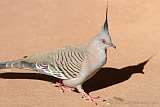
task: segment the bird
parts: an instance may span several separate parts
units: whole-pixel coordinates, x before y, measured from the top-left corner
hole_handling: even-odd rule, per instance
[[[116,47],[112,42],[111,37],[108,30],[108,22],[107,18],[108,8],[107,6],[106,13],[106,18],[103,26],[100,32],[91,39],[88,44],[76,45],[67,46],[60,48],[47,51],[43,52],[33,55],[29,56],[25,56],[24,58],[17,60],[4,62],[0,62],[0,69],[4,69],[15,68],[30,70],[37,71],[41,73],[55,77],[59,79],[58,83],[57,83],[60,88],[60,89],[64,90],[70,88],[78,89],[77,90],[78,92],[82,94],[84,99],[90,100],[93,102],[102,101],[97,97],[93,97],[86,93],[82,87],[83,83],[92,77],[100,70],[102,66],[106,64],[107,60],[107,48],[110,47],[116,48]]]

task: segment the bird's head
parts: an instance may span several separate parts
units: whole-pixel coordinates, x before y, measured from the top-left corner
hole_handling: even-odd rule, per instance
[[[107,14],[108,9],[106,9],[106,19],[103,27],[102,28],[101,32],[94,37],[93,38],[91,41],[93,43],[97,46],[103,49],[106,49],[108,47],[112,47],[116,49],[116,47],[112,42],[108,29],[108,25]]]

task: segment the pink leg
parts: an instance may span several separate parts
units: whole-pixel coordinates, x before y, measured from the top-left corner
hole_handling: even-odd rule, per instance
[[[86,92],[82,92],[82,93],[84,97],[84,99],[89,100],[93,101],[92,102],[105,101],[105,100],[98,99],[101,97],[92,97],[88,94]]]
[[[61,90],[64,92],[64,90],[68,90],[71,91],[72,89],[68,87],[63,85],[62,82],[62,80],[60,78],[56,84],[59,88]]]

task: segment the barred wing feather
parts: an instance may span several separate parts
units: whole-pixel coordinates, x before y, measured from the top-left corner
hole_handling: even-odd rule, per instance
[[[49,75],[53,76],[57,78],[64,79],[70,79],[66,77],[63,73],[63,72],[58,69],[55,68],[50,65],[43,65],[39,62],[36,63],[36,68],[46,74]]]
[[[82,64],[85,58],[84,52],[85,54],[85,49],[86,45],[80,45],[78,46],[71,46],[62,48],[55,50],[42,53],[31,56],[23,59],[23,61],[30,63],[34,63],[35,65],[36,70],[46,74],[49,75],[62,79],[66,79],[77,78],[75,77],[79,76],[79,72],[80,72],[82,68]]]

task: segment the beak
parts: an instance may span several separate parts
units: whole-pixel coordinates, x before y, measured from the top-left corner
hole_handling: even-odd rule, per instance
[[[115,48],[116,50],[116,46],[115,45],[111,43],[110,46],[111,47]]]

